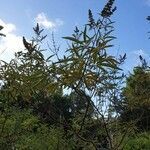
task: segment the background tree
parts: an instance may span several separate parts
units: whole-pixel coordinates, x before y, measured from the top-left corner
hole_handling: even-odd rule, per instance
[[[126,87],[124,89],[123,94],[125,97],[124,104],[124,108],[122,114],[121,112],[121,117],[123,121],[133,121],[135,120],[137,128],[143,131],[144,130],[149,130],[150,124],[150,98],[150,70],[145,60],[140,56],[141,62],[142,60],[142,65],[140,66],[135,67],[133,71],[127,79],[126,83]]]

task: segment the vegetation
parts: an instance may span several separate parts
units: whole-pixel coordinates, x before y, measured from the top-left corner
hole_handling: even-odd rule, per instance
[[[94,18],[91,9],[88,13],[88,23],[84,25],[83,30],[76,27],[72,35],[65,37],[69,44],[64,57],[59,58],[59,50],[53,38],[53,47],[48,47],[52,54],[47,58],[43,55],[42,42],[46,37],[38,24],[33,28],[35,35],[29,42],[24,36],[23,41],[25,50],[16,53],[14,58],[9,63],[1,60],[0,65],[0,79],[2,83],[0,91],[0,148],[6,150],[15,149],[24,150],[28,149],[35,150],[61,150],[65,149],[72,150],[96,150],[100,149],[115,150],[137,150],[141,149],[146,150],[150,149],[149,139],[150,140],[149,130],[150,120],[150,112],[149,108],[150,102],[150,76],[149,67],[144,59],[140,56],[142,62],[142,66],[138,66],[134,68],[133,73],[126,78],[121,67],[126,58],[126,54],[117,58],[108,53],[108,49],[113,47],[112,43],[115,38],[113,35],[114,27],[111,18],[116,9],[114,6],[114,0],[109,0],[102,11],[98,15],[97,19]],[[0,31],[4,28],[0,26]],[[68,95],[63,94],[68,92]],[[2,34],[0,36],[6,36]]]
[[[150,72],[149,67],[143,67],[138,66],[133,70],[133,74],[132,74],[127,78],[126,87],[124,88],[123,93],[125,96],[124,105],[124,109],[121,115],[123,121],[127,121],[136,120],[136,125],[138,129],[144,131],[149,130],[150,124],[149,126],[150,120],[150,110],[149,112],[150,104],[150,99],[149,101],[150,93],[149,91],[150,87]]]

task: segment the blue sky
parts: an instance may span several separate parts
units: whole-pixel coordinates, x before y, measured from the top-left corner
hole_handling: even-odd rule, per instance
[[[32,28],[37,21],[46,28],[46,32],[51,33],[54,29],[57,42],[61,44],[62,47],[65,51],[64,46],[65,41],[60,38],[71,34],[73,30],[76,25],[82,27],[87,21],[87,15],[88,9],[92,10],[95,16],[100,12],[107,0],[83,0],[85,1],[77,0],[47,0],[43,1],[37,0],[5,0],[1,1],[0,18],[0,24],[4,25],[5,29],[4,32],[8,35],[6,39],[1,39],[0,44],[0,59],[6,59],[11,58],[13,53],[19,49],[19,51],[22,47],[21,38],[23,36],[30,38],[32,34]],[[150,31],[150,24],[146,21],[146,17],[150,14],[150,0],[116,0],[117,11],[115,13],[112,20],[116,21],[115,26],[116,30],[115,30],[114,34],[117,38],[114,42],[115,45],[113,49],[114,54],[120,53],[119,54],[127,53],[127,59],[124,68],[127,70],[129,70],[134,66],[138,64],[138,55],[140,54],[149,60],[150,52],[150,40],[148,40],[148,31]]]

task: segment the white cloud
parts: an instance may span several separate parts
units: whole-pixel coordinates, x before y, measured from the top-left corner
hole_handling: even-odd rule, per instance
[[[47,18],[46,14],[42,12],[43,13],[40,13],[36,16],[35,21],[37,24],[38,22],[40,26],[42,26],[47,29],[55,29],[59,26],[63,25],[63,21],[60,19],[56,19],[53,21],[52,21]]]
[[[11,59],[13,56],[14,58],[14,54],[15,52],[23,50],[24,48],[22,41],[22,37],[17,35],[16,36],[15,30],[16,32],[16,26],[14,24],[10,23],[6,23],[2,20],[0,18],[0,25],[1,25],[5,28],[1,30],[0,33],[2,33],[6,35],[6,37],[0,37],[0,60],[4,60],[7,61]]]
[[[64,24],[64,23],[61,19],[57,18],[55,21],[56,26],[60,26]]]

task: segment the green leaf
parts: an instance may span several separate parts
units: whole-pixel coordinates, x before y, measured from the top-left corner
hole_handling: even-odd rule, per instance
[[[83,36],[84,42],[86,42],[86,36],[87,38],[86,31],[87,33],[87,29],[86,25],[84,29]]]
[[[45,60],[48,61],[56,54],[54,54],[50,56]]]
[[[79,44],[82,44],[83,42],[75,38],[71,37],[62,37],[65,39],[69,40],[73,42],[75,42]]]

